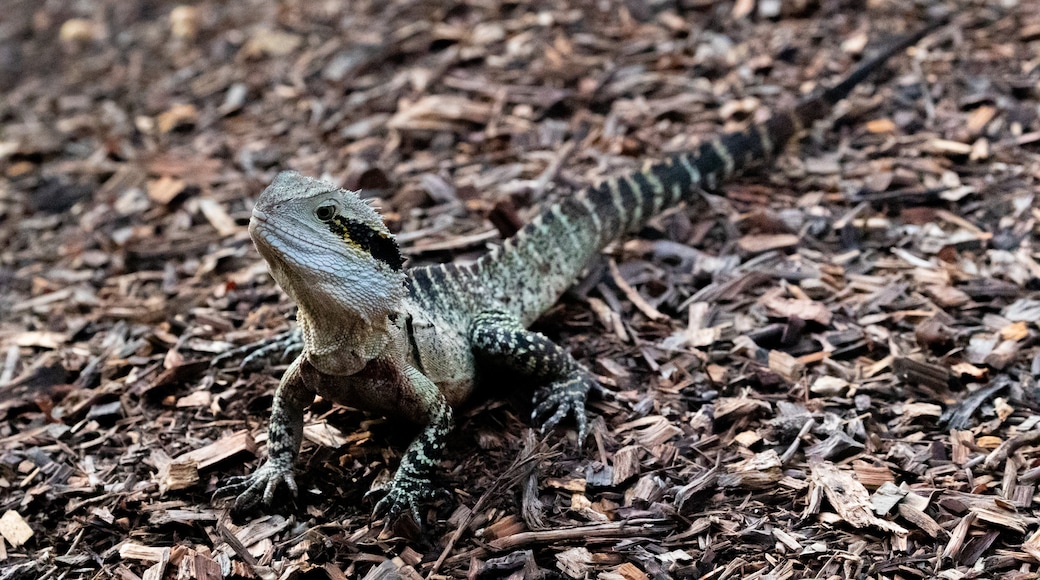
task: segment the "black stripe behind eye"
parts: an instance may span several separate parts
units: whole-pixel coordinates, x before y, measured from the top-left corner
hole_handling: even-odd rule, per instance
[[[356,245],[377,260],[390,266],[393,270],[398,271],[402,269],[404,260],[396,240],[390,235],[375,229],[361,222],[340,216],[336,217],[327,222],[331,232]]]

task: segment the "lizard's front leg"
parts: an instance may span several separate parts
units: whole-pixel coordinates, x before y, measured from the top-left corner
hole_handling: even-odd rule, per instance
[[[305,411],[315,397],[315,392],[305,383],[303,370],[304,356],[299,356],[283,375],[274,397],[268,433],[268,457],[265,463],[250,475],[231,478],[226,484],[217,490],[215,497],[237,495],[234,506],[235,511],[248,510],[262,501],[266,506],[272,504],[279,487],[284,483],[294,495],[298,492],[293,473],[293,468],[301,446]]]
[[[387,514],[394,518],[408,511],[417,523],[421,523],[417,506],[438,496],[438,489],[431,484],[430,475],[442,457],[446,439],[454,425],[453,411],[445,398],[433,382],[414,367],[406,365],[401,374],[406,383],[401,403],[405,405],[417,405],[426,418],[426,424],[422,431],[405,451],[398,470],[387,485],[370,493],[385,491],[385,496],[377,502],[374,511],[376,516]]]
[[[578,429],[579,444],[584,440],[587,430],[585,403],[589,389],[600,388],[593,377],[565,350],[540,333],[532,332],[523,327],[519,320],[507,313],[496,311],[485,311],[476,316],[470,326],[469,337],[475,353],[485,360],[520,372],[530,377],[548,382],[536,394],[532,419],[541,420],[543,432],[551,429],[568,414],[573,413]]]

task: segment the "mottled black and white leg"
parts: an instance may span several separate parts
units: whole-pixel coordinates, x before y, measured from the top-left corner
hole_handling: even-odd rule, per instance
[[[517,371],[531,377],[547,383],[536,392],[532,420],[540,423],[543,432],[550,430],[569,414],[573,414],[578,428],[579,443],[583,441],[587,432],[587,420],[585,406],[588,393],[591,389],[601,389],[594,378],[565,350],[541,334],[525,329],[518,319],[507,313],[499,311],[485,311],[476,316],[469,329],[469,337],[475,352],[479,358]]]
[[[247,511],[261,503],[271,505],[279,495],[279,489],[283,484],[295,496],[298,490],[293,474],[293,468],[301,446],[304,422],[304,412],[314,399],[316,393],[306,386],[301,369],[302,357],[298,357],[284,374],[274,396],[268,434],[268,457],[264,464],[250,475],[234,477],[216,491],[215,497],[237,496],[234,505],[234,511]]]
[[[376,516],[388,515],[391,521],[408,512],[417,524],[421,525],[419,506],[447,494],[443,490],[434,486],[430,477],[443,455],[447,438],[454,426],[453,412],[447,401],[433,382],[414,367],[406,366],[403,372],[405,379],[410,383],[409,394],[416,397],[416,401],[426,414],[426,426],[405,451],[397,471],[391,480],[384,486],[371,490],[366,496],[385,494],[376,504],[373,511]]]
[[[222,366],[226,361],[238,358],[242,359],[239,365],[239,369],[255,369],[260,367],[262,362],[267,361],[281,362],[294,359],[303,351],[303,342],[302,333],[298,326],[294,328],[265,339],[246,344],[220,354],[211,361],[211,366],[216,367]]]

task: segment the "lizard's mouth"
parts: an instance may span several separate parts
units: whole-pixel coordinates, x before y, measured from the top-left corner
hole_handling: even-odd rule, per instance
[[[268,216],[263,211],[254,208],[251,217],[251,221],[254,220],[264,223],[269,223]]]
[[[277,228],[271,222],[268,217],[264,212],[254,209],[252,213],[248,228],[250,236],[258,246],[262,243],[265,244],[270,244],[270,237],[274,234],[276,235]]]
[[[265,259],[288,260],[292,261],[293,256],[300,254],[301,249],[309,248],[312,244],[305,240],[293,235],[279,227],[275,220],[271,220],[268,214],[254,208],[248,227],[250,236]]]
[[[283,220],[254,208],[248,227],[249,234],[261,255],[269,262],[279,262],[291,264],[298,268],[302,266],[320,270],[318,266],[321,261],[315,258],[337,250],[333,247],[326,247],[304,235],[299,228],[293,228],[291,223],[287,225]]]

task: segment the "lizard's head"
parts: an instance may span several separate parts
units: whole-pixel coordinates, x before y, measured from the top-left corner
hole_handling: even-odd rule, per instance
[[[340,312],[354,314],[369,322],[375,322],[397,309],[404,295],[403,258],[396,240],[375,210],[355,193],[289,170],[279,174],[257,199],[249,225],[250,235],[277,282],[309,315],[332,316]]]

